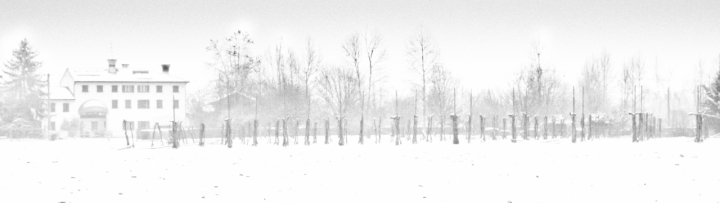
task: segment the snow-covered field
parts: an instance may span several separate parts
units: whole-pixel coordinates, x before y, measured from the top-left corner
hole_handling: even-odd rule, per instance
[[[151,149],[148,141],[138,141],[135,148],[118,150],[125,145],[125,139],[74,139],[54,141],[36,140],[0,140],[0,202],[635,202],[720,202],[720,140],[712,138],[703,143],[693,143],[691,138],[662,138],[639,143],[631,143],[629,138],[600,139],[572,144],[568,139],[522,141],[514,144],[507,140],[467,143],[462,139],[461,145],[453,145],[448,141],[442,142],[411,144],[405,139],[402,146],[394,146],[387,135],[382,144],[375,144],[373,139],[367,140],[365,145],[357,145],[357,138],[352,138],[349,146],[338,146],[336,137],[333,144],[293,145],[286,147],[271,145],[262,138],[258,147],[243,145],[237,141],[232,149],[219,145],[217,140],[211,141],[204,147],[199,147],[189,141],[178,149],[166,148]]]

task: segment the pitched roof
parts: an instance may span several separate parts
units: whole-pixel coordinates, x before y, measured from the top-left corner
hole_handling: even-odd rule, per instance
[[[107,69],[99,69],[68,69],[72,77],[75,82],[160,82],[183,83],[188,83],[189,81],[161,72],[153,72],[146,70],[139,69],[119,68],[117,73],[113,74],[109,73]]]

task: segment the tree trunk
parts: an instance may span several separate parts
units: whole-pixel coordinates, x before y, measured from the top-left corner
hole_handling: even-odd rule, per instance
[[[259,145],[258,144],[257,138],[258,132],[259,123],[257,119],[254,119],[253,124],[253,144],[251,145],[255,146]]]
[[[580,133],[581,141],[584,141],[585,139],[585,115],[583,114],[581,114],[580,125],[581,129]]]
[[[572,113],[571,114],[571,124],[572,140],[571,138],[572,143],[575,143],[577,139],[576,132],[576,120],[575,118],[576,114]]]
[[[393,126],[395,134],[396,141],[396,145],[400,145],[401,144],[400,127],[400,117],[398,116],[394,116],[396,117],[391,117],[393,120]]]
[[[432,124],[433,116],[430,116],[428,119],[428,121],[426,133],[426,142],[431,142],[432,140]]]
[[[418,117],[419,116],[415,115],[413,117],[413,127],[412,131],[413,133],[412,138],[412,142],[413,144],[417,144],[417,131]]]
[[[339,117],[337,118],[338,122],[338,132],[339,142],[339,146],[343,146],[344,144],[343,127],[343,118],[341,117]]]
[[[313,144],[316,144],[317,142],[317,121],[313,123]]]
[[[204,146],[205,136],[205,127],[204,123],[201,123],[200,127],[199,140],[199,146]]]
[[[538,129],[539,125],[538,124],[538,120],[537,116],[535,116],[533,117],[534,121],[534,138],[537,140],[539,140],[539,136]]]
[[[129,146],[130,146],[129,138],[127,134],[127,127],[128,129],[127,121],[125,120],[123,120],[124,132],[126,140],[126,145]]]
[[[279,140],[280,132],[280,120],[279,118],[276,122],[275,133],[275,145],[279,145],[280,144]]]
[[[523,113],[523,132],[523,138],[524,140],[528,140],[529,132],[529,115],[528,117],[527,113]]]
[[[378,117],[378,121],[377,138],[377,143],[381,143],[382,131],[382,119],[383,121],[382,117]]]
[[[544,131],[543,136],[544,140],[547,140],[548,136],[548,119],[547,115],[544,116],[544,120],[543,131]]]
[[[468,116],[467,129],[466,127],[467,131],[467,142],[469,143],[471,142],[472,130],[472,115],[470,115]]]
[[[298,143],[299,127],[299,120],[297,119],[295,119],[296,123],[295,121],[294,132],[294,144],[297,145]]]
[[[445,140],[444,137],[444,130],[445,116],[441,116],[440,121],[440,140],[441,142]]]
[[[511,132],[512,140],[511,140],[514,144],[517,140],[516,126],[515,115],[511,115],[511,121],[510,119],[511,125]]]
[[[328,144],[329,144],[329,118],[326,118],[325,123],[325,142],[323,143]]]
[[[359,144],[363,144],[364,142],[363,127],[364,129],[364,119],[362,115],[360,121],[359,138]]]
[[[479,115],[480,123],[480,135],[484,143],[486,141],[485,134],[485,122],[484,122],[485,120],[483,116],[481,115]]]
[[[282,120],[282,127],[283,131],[282,140],[282,146],[288,146],[289,144],[288,136],[287,119],[289,118],[285,118],[283,119]]]
[[[453,136],[453,144],[459,144],[458,131],[458,118],[460,118],[456,115],[451,115],[452,124]]]

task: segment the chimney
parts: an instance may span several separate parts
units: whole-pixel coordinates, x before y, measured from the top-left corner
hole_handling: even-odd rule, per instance
[[[162,67],[162,72],[166,74],[169,74],[170,66],[170,64],[163,64],[161,65]]]
[[[118,71],[115,65],[117,60],[115,59],[108,59],[109,69],[108,67],[108,72],[112,74],[118,73],[116,72]]]

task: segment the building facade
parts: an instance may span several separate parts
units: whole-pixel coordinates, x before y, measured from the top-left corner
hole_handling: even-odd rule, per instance
[[[66,69],[60,81],[56,83],[51,83],[50,92],[49,104],[50,110],[50,116],[43,122],[51,133],[66,134],[93,137],[108,137],[124,135],[125,129],[134,130],[150,129],[157,124],[164,126],[170,126],[173,121],[182,122],[186,120],[185,108],[186,102],[186,86],[188,81],[170,75],[170,65],[164,64],[155,69],[132,69],[126,64],[116,68],[116,59],[108,59],[108,68],[88,69]]]

